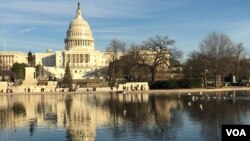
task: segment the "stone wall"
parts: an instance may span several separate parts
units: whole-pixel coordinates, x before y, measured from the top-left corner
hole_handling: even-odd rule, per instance
[[[124,84],[119,84],[118,89],[118,91],[140,91],[149,90],[148,82],[128,82]]]
[[[0,93],[5,93],[8,87],[8,82],[0,82]]]

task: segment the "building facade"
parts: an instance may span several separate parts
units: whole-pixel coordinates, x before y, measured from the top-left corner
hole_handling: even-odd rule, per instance
[[[23,63],[27,64],[28,63],[27,60],[27,54],[22,53],[22,52],[6,51],[1,51],[0,54],[0,70],[7,70],[11,69],[12,65],[15,63]]]
[[[90,27],[88,23],[82,16],[82,13],[79,2],[78,5],[75,18],[71,22],[67,31],[66,37],[64,41],[65,45],[64,50],[52,52],[53,51],[49,50],[45,53],[35,53],[35,65],[42,65],[45,69],[53,74],[58,78],[63,78],[65,68],[68,62],[69,63],[73,79],[79,79],[94,78],[95,71],[108,65],[108,55],[103,52],[99,51],[95,49],[95,43],[93,35]]]

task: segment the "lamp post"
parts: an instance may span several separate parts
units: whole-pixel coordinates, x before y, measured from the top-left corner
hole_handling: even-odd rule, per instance
[[[190,80],[191,78],[195,78],[193,76],[193,71],[192,73],[193,69],[192,67],[189,67],[189,73],[190,71],[189,76]]]
[[[207,80],[206,76],[208,71],[205,67],[204,76],[204,86],[207,87]]]

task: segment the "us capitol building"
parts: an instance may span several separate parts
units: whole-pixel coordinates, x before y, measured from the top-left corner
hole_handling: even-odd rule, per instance
[[[73,79],[80,79],[93,78],[96,71],[108,65],[109,59],[108,55],[95,49],[95,43],[93,35],[90,27],[88,23],[82,16],[82,12],[80,8],[80,2],[78,5],[75,18],[73,19],[68,28],[66,37],[64,41],[65,42],[65,46],[63,51],[58,51],[52,52],[49,48],[46,53],[34,53],[34,61],[35,65],[40,65],[44,67],[44,69],[53,74],[57,78],[62,78],[64,74],[67,63],[69,63]],[[27,54],[20,52],[0,51],[0,68],[4,70],[10,69],[12,65],[16,62],[21,63],[27,63]]]

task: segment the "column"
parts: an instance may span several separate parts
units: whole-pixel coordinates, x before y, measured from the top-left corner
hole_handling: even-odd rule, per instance
[[[78,54],[76,54],[75,57],[75,62],[78,63]]]
[[[72,55],[73,57],[72,56],[73,60],[74,65],[76,62],[75,58],[75,54]]]
[[[71,65],[73,63],[72,54],[70,54],[70,59]]]
[[[85,56],[85,63],[88,63],[88,57],[86,53]]]
[[[80,54],[77,54],[77,63],[80,63]]]

